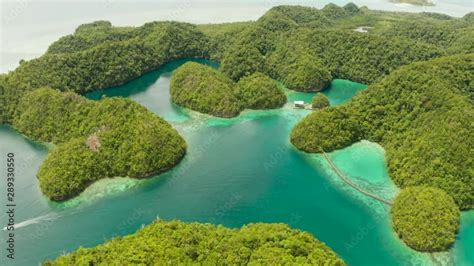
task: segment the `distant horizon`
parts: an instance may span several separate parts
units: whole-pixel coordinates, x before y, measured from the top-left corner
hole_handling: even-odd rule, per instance
[[[5,73],[15,69],[21,59],[28,60],[35,58],[43,54],[49,45],[61,37],[72,33],[81,24],[88,23],[98,20],[107,20],[117,26],[139,26],[147,22],[154,21],[172,20],[200,24],[219,23],[256,20],[268,10],[274,6],[289,4],[294,5],[301,5],[321,8],[330,2],[341,6],[351,2],[359,6],[366,6],[372,10],[411,12],[436,12],[458,17],[473,11],[472,1],[454,1],[442,0],[434,1],[436,6],[416,6],[408,4],[398,4],[392,3],[387,0],[366,0],[352,1],[344,0],[320,1],[300,0],[296,1],[280,0],[261,0],[255,1],[247,0],[238,2],[226,0],[221,1],[217,4],[211,0],[183,0],[179,1],[163,0],[156,2],[150,1],[106,0],[95,1],[87,0],[78,1],[70,0],[60,2],[36,0],[31,1],[19,1],[1,0],[2,10],[2,30],[0,50],[0,73]]]

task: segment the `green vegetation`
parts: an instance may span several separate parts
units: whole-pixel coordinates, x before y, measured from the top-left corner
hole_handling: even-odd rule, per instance
[[[328,3],[330,4],[325,5],[321,11],[324,15],[326,17],[332,20],[335,20],[345,18],[349,16],[350,14],[343,8],[336,5],[332,3]]]
[[[289,89],[303,91],[318,91],[324,89],[333,78],[347,79],[368,84],[376,82],[401,66],[417,61],[422,61],[468,49],[473,35],[470,29],[473,23],[466,23],[467,19],[454,19],[438,18],[437,14],[403,14],[362,10],[353,4],[349,4],[342,8],[331,4],[320,10],[313,8],[294,6],[281,6],[273,8],[257,21],[244,27],[240,23],[233,28],[226,24],[231,41],[222,42],[225,47],[215,43],[209,54],[222,62],[221,71],[236,81],[255,72],[262,72],[281,82]],[[374,34],[365,34],[352,31],[358,26],[372,26]],[[427,33],[430,28],[436,29],[431,35]],[[219,31],[219,36],[226,35]],[[399,30],[407,26],[407,30]]]
[[[321,60],[314,56],[310,50],[306,49],[299,49],[284,45],[280,45],[268,58],[267,63],[267,67],[271,76],[276,79],[282,81],[289,89],[306,92],[319,91],[329,86],[330,82],[332,78],[331,74],[323,64]]]
[[[359,14],[360,10],[356,4],[355,6],[355,4],[351,2],[347,4],[342,8],[346,11],[346,13],[352,16],[355,15]]]
[[[378,35],[394,38],[408,39],[409,40],[435,45],[441,48],[446,49],[448,54],[465,53],[470,53],[474,52],[474,44],[472,44],[474,40],[474,27],[472,22],[468,22],[466,19],[452,20],[441,19],[428,23],[425,21],[401,21],[392,25],[380,28],[377,28],[372,31]]]
[[[257,48],[249,44],[250,45],[235,46],[230,48],[225,52],[222,63],[221,67],[221,71],[232,79],[232,80],[237,81],[241,78],[253,74],[253,73],[263,71],[264,65],[264,58],[261,54]]]
[[[256,72],[250,76],[243,78],[236,84],[226,76],[220,72],[207,66],[192,62],[188,62],[174,72],[171,80],[170,91],[172,101],[177,104],[199,112],[227,118],[237,116],[244,108],[253,109],[270,109],[282,107],[286,102],[286,96],[274,80],[264,74]]]
[[[179,162],[185,153],[186,143],[169,124],[132,101],[123,99],[105,99],[98,102],[88,101],[73,92],[82,93],[92,90],[120,85],[160,66],[174,59],[193,57],[206,57],[208,38],[193,25],[184,23],[170,22],[152,22],[136,28],[128,27],[112,27],[110,22],[100,21],[89,24],[81,25],[74,34],[62,38],[50,46],[46,54],[36,59],[22,63],[16,70],[0,77],[1,103],[0,107],[2,123],[11,123],[18,131],[35,140],[51,142],[57,145],[51,152],[39,171],[38,175],[42,191],[52,200],[64,200],[75,196],[96,180],[102,178],[119,176],[144,177],[167,170]],[[43,87],[72,92],[63,93],[41,88]]]
[[[104,99],[92,102],[76,94],[123,84],[172,60],[184,58],[211,58],[222,62],[219,71],[193,63],[185,64],[172,77],[171,94],[173,102],[197,111],[223,117],[237,116],[244,108],[261,109],[279,107],[285,103],[284,96],[273,79],[280,81],[289,89],[301,91],[320,91],[327,87],[332,79],[339,78],[369,84],[369,88],[343,106],[323,108],[303,119],[291,132],[291,143],[305,152],[333,151],[363,139],[379,143],[385,148],[390,175],[397,185],[405,189],[396,200],[392,211],[395,229],[408,245],[422,251],[444,250],[451,244],[458,225],[459,213],[453,207],[451,197],[459,209],[469,209],[474,207],[474,141],[473,131],[474,111],[474,96],[472,83],[474,58],[474,12],[458,19],[435,13],[411,14],[407,13],[372,11],[350,3],[343,7],[330,4],[321,9],[298,6],[281,6],[272,8],[257,21],[216,25],[196,25],[174,22],[152,22],[139,27],[113,27],[110,22],[102,21],[81,25],[73,35],[66,36],[51,45],[45,55],[22,64],[14,71],[0,76],[0,123],[10,123],[18,130],[32,139],[56,144],[38,173],[43,192],[53,200],[63,200],[72,197],[100,178],[119,176],[141,177],[169,169],[185,155],[186,143],[170,125],[134,102],[124,99]],[[59,258],[57,264],[128,262],[133,263],[166,263],[171,258],[186,263],[238,263],[343,264],[323,244],[280,225],[254,225],[235,230],[203,225],[185,225],[178,223],[157,223],[123,240],[118,239],[93,249],[81,249],[71,255]],[[324,107],[327,103],[318,95],[313,105]],[[359,26],[372,27],[368,33],[353,32]],[[213,238],[222,239],[219,243],[206,240]],[[433,188],[407,188],[414,186],[428,186]],[[174,252],[160,253],[171,248]],[[138,246],[143,254],[134,251]]]
[[[401,191],[395,200],[391,210],[391,216],[393,225],[395,230],[399,236],[407,245],[416,250],[421,251],[433,252],[446,250],[454,243],[456,234],[459,227],[460,212],[453,199],[443,191],[439,189],[428,187],[410,187]]]
[[[474,146],[473,126],[474,114],[474,99],[471,81],[474,74],[472,68],[474,54],[441,58],[430,61],[410,64],[397,70],[377,83],[370,85],[368,89],[360,93],[348,104],[335,108],[327,108],[309,115],[294,128],[291,134],[291,142],[298,148],[307,152],[320,152],[320,148],[329,151],[342,148],[363,139],[380,143],[386,150],[390,175],[399,187],[426,185],[442,189],[452,196],[461,209],[468,209],[474,207],[474,151],[470,147]]]
[[[287,78],[295,72],[279,70],[292,63],[293,54],[305,51],[319,66],[311,71],[320,77],[323,70],[329,73],[329,79],[339,78],[369,84],[369,88],[357,96],[347,105],[325,108],[311,114],[300,122],[291,133],[291,142],[298,148],[307,152],[331,151],[345,147],[363,139],[380,143],[386,151],[390,175],[399,187],[430,186],[446,192],[460,209],[469,209],[474,207],[474,156],[472,148],[474,144],[473,127],[472,122],[474,117],[472,81],[473,70],[474,35],[472,13],[460,19],[433,13],[414,14],[372,11],[349,4],[342,8],[330,4],[321,10],[302,7],[280,7],[272,9],[285,15],[299,24],[296,29],[280,31],[280,37],[274,49],[265,54],[267,73],[292,89],[297,89]],[[433,236],[425,243],[433,243],[432,250],[443,250],[449,246],[447,238]],[[372,27],[368,33],[353,32],[359,26]],[[426,250],[418,244],[410,245],[420,250]],[[298,69],[294,65],[289,69]]]
[[[243,108],[240,102],[234,94],[234,84],[231,80],[221,73],[207,66],[192,62],[188,62],[174,72],[170,84],[170,92],[172,101],[177,104],[199,112],[209,114],[220,117],[230,117],[237,116]]]
[[[299,122],[293,129],[291,133],[290,140],[297,148],[306,152],[318,153],[321,152],[321,148],[327,151],[331,151],[345,147],[346,147],[363,138],[360,136],[362,135],[359,123],[356,118],[352,116],[348,108],[343,106],[344,107],[329,107],[313,113],[309,115]]]
[[[192,264],[217,265],[288,265],[292,264],[305,265],[345,265],[343,261],[329,248],[309,234],[298,230],[294,230],[283,224],[250,224],[238,229],[230,229],[222,226],[194,223],[187,224],[176,221],[167,222],[158,221],[126,237],[114,239],[96,247],[90,248],[81,248],[71,254],[59,257],[53,261],[47,261],[44,265],[112,265],[121,264],[161,265],[170,263],[187,265]]]
[[[60,39],[49,46],[47,53],[55,54],[64,53],[73,53],[81,50],[85,50],[93,47],[105,42],[112,42],[128,40],[134,37],[134,27],[113,27],[109,21],[96,21],[91,23],[81,25],[76,29],[74,34],[65,36]]]
[[[29,93],[21,100],[18,110],[20,115],[16,117],[13,124],[18,131],[36,140],[44,142],[52,142],[57,145],[50,153],[38,172],[38,176],[43,193],[53,200],[65,200],[77,195],[92,183],[99,179],[108,177],[125,176],[140,178],[164,171],[177,164],[186,153],[186,143],[168,123],[153,114],[144,107],[130,100],[121,98],[107,98],[100,101],[88,100],[72,92],[63,93],[50,89],[42,88]]]
[[[416,40],[431,44],[437,45],[441,45],[445,46],[449,44],[455,37],[453,33],[449,31],[450,26],[447,22],[433,23],[428,24],[423,22],[403,21],[383,29],[379,29],[377,33],[384,36],[395,37],[400,37],[412,40]]]
[[[233,22],[235,23],[212,24],[197,25],[198,28],[208,37],[209,41],[208,46],[208,50],[211,51],[210,58],[218,61],[222,58],[225,51],[233,42],[242,31],[248,28],[252,28],[253,22]]]
[[[332,79],[336,78],[347,79],[361,83],[369,84],[377,81],[399,67],[415,61],[421,61],[440,56],[441,52],[435,47],[425,44],[418,43],[403,39],[381,37],[373,35],[349,31],[343,33],[340,31],[328,31],[302,29],[294,32],[287,38],[287,43],[282,45],[289,47],[293,47],[297,45],[303,45],[321,60],[326,68],[332,75]]]
[[[278,13],[283,16],[285,16],[297,23],[298,26],[306,26],[315,27],[328,26],[334,21],[329,18],[319,10],[315,8],[310,7],[298,6],[294,6],[285,5],[281,6],[273,7],[271,11]]]
[[[273,109],[282,107],[287,101],[286,95],[284,93],[279,87],[277,83],[265,74],[259,73],[258,72],[250,76],[240,79],[237,85],[236,90],[236,94],[239,99],[247,108],[252,109]]]
[[[312,108],[315,109],[322,109],[330,106],[330,104],[329,100],[324,94],[320,93],[319,93],[315,95],[312,100]]]
[[[284,29],[294,26],[294,22],[291,26],[283,23],[269,11],[269,18],[261,17],[256,23],[235,35],[233,39],[224,50],[222,57],[214,56],[214,57],[222,62],[220,70],[236,82],[241,78],[252,74],[255,72],[264,72],[265,68],[265,57],[267,53],[274,50],[275,45],[278,41],[276,27],[278,26]],[[211,56],[215,54],[213,51],[210,51]],[[278,20],[272,23],[274,19]]]
[[[138,28],[122,28],[111,27],[110,23],[102,21],[80,26],[73,35],[67,36],[52,44],[47,53],[39,58],[23,63],[14,71],[0,78],[0,86],[5,93],[5,104],[0,107],[2,112],[3,122],[11,122],[16,107],[21,97],[27,92],[42,87],[48,87],[64,91],[70,90],[78,93],[82,93],[98,89],[121,85],[174,59],[194,57],[206,57],[207,37],[194,26],[190,24],[171,22],[158,22],[148,23]]]
[[[187,23],[167,22],[152,22],[139,27],[113,27],[110,22],[102,21],[81,25],[73,35],[66,36],[51,45],[46,54],[37,59],[22,63],[15,71],[0,76],[1,105],[0,110],[1,123],[12,123],[15,117],[21,131],[35,139],[41,140],[45,131],[55,132],[48,124],[43,131],[40,124],[33,130],[19,123],[23,110],[18,110],[20,100],[29,92],[44,87],[81,93],[122,84],[173,59],[192,57],[208,57],[222,61],[221,71],[235,81],[251,76],[258,72],[280,81],[290,89],[304,91],[316,91],[324,89],[334,77],[370,84],[379,84],[372,87],[393,86],[392,92],[401,91],[402,85],[393,80],[381,83],[382,79],[402,66],[446,55],[474,52],[473,15],[469,14],[460,19],[432,13],[415,14],[373,11],[350,4],[340,7],[331,4],[320,10],[301,6],[279,6],[273,8],[255,22],[233,23],[195,26]],[[432,145],[417,141],[418,137],[406,138],[421,148],[426,155],[415,155],[408,146],[399,141],[397,137],[420,129],[425,140],[432,131],[434,143],[440,142],[443,148],[446,144],[442,137],[453,133],[455,140],[461,140],[461,133],[468,136],[471,131],[466,126],[471,110],[469,105],[459,121],[454,107],[449,109],[453,114],[452,123],[444,122],[439,126],[430,120],[436,110],[432,110],[424,116],[414,116],[424,112],[423,101],[405,104],[395,95],[389,97],[392,102],[402,102],[395,111],[387,101],[384,92],[371,98],[361,95],[356,102],[360,107],[324,108],[319,118],[332,125],[336,124],[334,115],[343,121],[336,135],[330,128],[321,129],[326,124],[311,125],[309,118],[296,128],[292,137],[298,147],[308,151],[317,150],[314,143],[306,141],[302,124],[312,127],[319,132],[333,135],[333,140],[322,138],[311,142],[324,142],[323,147],[329,150],[346,146],[362,138],[369,138],[387,145],[390,171],[398,185],[405,186],[427,183],[447,190],[462,208],[472,207],[472,186],[467,185],[473,174],[469,167],[461,167],[459,157],[448,151],[449,159],[437,164],[428,163],[440,157],[445,151],[433,151]],[[254,82],[255,88],[243,90],[216,71],[209,77],[202,77],[203,82],[218,80],[225,88],[210,84],[198,84],[203,91],[211,90],[211,95],[182,95],[175,101],[196,110],[226,117],[235,116],[244,108],[273,108],[281,104],[281,93],[272,86],[257,87],[260,82]],[[431,84],[438,93],[435,98],[454,105],[454,98],[441,99],[455,92],[439,89],[454,79],[448,77],[437,85],[425,74],[421,80],[416,77],[415,83]],[[69,124],[74,137],[85,137],[89,132]],[[369,33],[360,33],[351,31],[358,26],[374,27]],[[400,75],[407,84],[411,84],[410,71]],[[459,88],[466,93],[470,89],[460,77]],[[47,133],[54,144],[63,137]],[[397,149],[412,156],[396,156]],[[437,130],[424,130],[427,126],[422,123],[433,125]],[[413,157],[427,159],[422,161],[402,159]],[[408,178],[411,172],[422,173],[414,178]],[[459,144],[462,155],[468,151]],[[408,101],[409,96],[402,94],[402,98]],[[69,142],[68,135],[62,142]],[[420,91],[417,86],[411,91]],[[439,117],[448,117],[446,112]],[[367,116],[361,113],[367,109]]]

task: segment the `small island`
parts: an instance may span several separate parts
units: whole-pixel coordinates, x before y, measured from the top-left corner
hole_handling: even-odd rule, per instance
[[[233,117],[238,115],[242,109],[242,105],[235,95],[234,90],[235,84],[227,77],[218,71],[211,68],[211,67],[192,62],[188,62],[174,72],[170,84],[170,91],[171,99],[174,103],[199,112],[213,115],[219,117]]]
[[[399,236],[407,245],[416,250],[424,252],[434,252],[446,250],[452,246],[456,238],[456,234],[459,229],[460,212],[453,199],[447,193],[440,189],[429,187],[410,187],[401,191],[394,201],[391,211],[392,225]]]
[[[330,104],[329,100],[324,94],[320,93],[318,93],[312,98],[312,102],[311,105],[313,109],[322,109],[330,106]]]
[[[170,87],[171,100],[176,104],[199,112],[208,114],[219,117],[228,118],[237,116],[243,109],[273,109],[282,107],[286,102],[286,96],[276,82],[266,75],[258,72],[241,79],[236,83],[221,72],[210,67],[198,63],[188,62],[175,71],[172,77]]]
[[[187,145],[184,139],[167,122],[153,114],[144,107],[129,99],[117,98],[109,98],[98,101],[89,100],[72,92],[63,93],[49,88],[40,88],[25,95],[20,102],[18,109],[18,113],[13,122],[17,130],[39,141],[53,143],[55,146],[39,169],[38,176],[42,192],[51,199],[57,201],[63,201],[78,195],[91,184],[102,178],[125,177],[142,178],[168,170],[180,162],[185,154]]]

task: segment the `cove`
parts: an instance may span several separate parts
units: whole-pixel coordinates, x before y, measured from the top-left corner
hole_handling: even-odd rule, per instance
[[[238,117],[231,119],[214,118],[175,106],[169,100],[169,81],[171,72],[188,60],[179,60],[166,65],[122,86],[86,94],[89,98],[100,99],[103,95],[129,97],[171,122],[188,143],[188,153],[181,163],[172,170],[157,177],[145,180],[122,178],[102,180],[89,188],[78,197],[63,203],[51,203],[41,194],[35,174],[48,152],[43,145],[29,141],[7,126],[0,126],[0,151],[13,151],[18,159],[17,174],[17,254],[16,265],[31,265],[83,246],[94,246],[114,237],[129,234],[157,218],[216,223],[234,227],[253,222],[282,222],[299,229],[309,231],[337,252],[350,265],[437,265],[430,256],[409,250],[394,234],[390,226],[387,207],[350,189],[333,174],[321,156],[302,153],[289,144],[289,134],[293,126],[311,111],[292,109],[291,102],[298,99],[309,101],[314,94],[286,91],[290,102],[283,109],[263,111],[245,111]],[[388,177],[383,148],[373,143],[364,141],[330,154],[335,163],[356,183],[387,198],[393,197],[397,189]],[[474,259],[468,251],[473,249],[473,221],[471,213],[463,213],[459,238],[451,252],[435,255],[435,261],[446,263],[454,262],[458,265],[472,265]],[[333,105],[343,103],[366,86],[337,79],[325,93]],[[215,66],[214,61],[192,60]],[[5,161],[3,152],[0,159]]]

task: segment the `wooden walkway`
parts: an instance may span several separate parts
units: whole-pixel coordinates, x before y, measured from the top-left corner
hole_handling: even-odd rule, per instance
[[[392,205],[392,202],[391,202],[376,195],[359,187],[355,184],[340,170],[339,170],[330,157],[326,154],[324,150],[321,149],[322,153],[322,154],[332,169],[341,179],[343,181],[348,185],[352,187],[356,190],[376,200],[386,204],[388,205]]]

